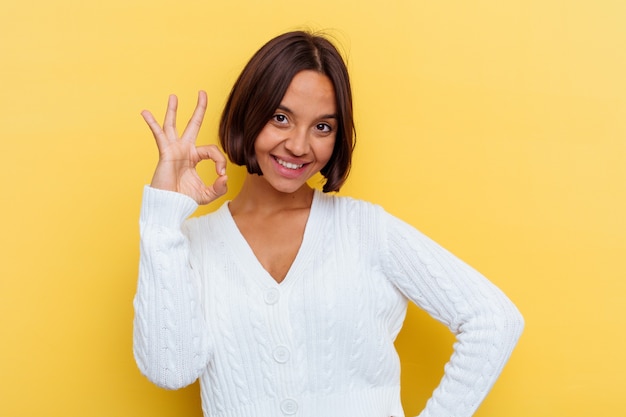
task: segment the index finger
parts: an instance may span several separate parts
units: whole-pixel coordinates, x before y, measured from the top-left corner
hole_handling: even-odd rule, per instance
[[[188,123],[185,129],[181,138],[192,142],[195,143],[198,134],[203,121],[207,106],[207,97],[206,92],[201,90],[198,94],[198,98],[196,106],[191,118]]]
[[[202,160],[210,159],[215,162],[216,171],[218,175],[222,176],[226,174],[226,163],[227,163],[225,155],[220,151],[216,145],[205,145],[203,146],[195,147],[198,154]]]

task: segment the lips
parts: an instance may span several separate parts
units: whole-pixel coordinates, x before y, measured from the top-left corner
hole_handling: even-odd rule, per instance
[[[298,164],[286,161],[277,157],[273,157],[279,165],[288,169],[293,170],[297,170],[303,167],[306,164]]]

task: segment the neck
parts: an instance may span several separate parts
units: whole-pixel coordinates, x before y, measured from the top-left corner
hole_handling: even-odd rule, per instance
[[[312,202],[314,190],[307,184],[305,184],[293,193],[287,193],[281,192],[275,189],[260,176],[255,174],[247,174],[241,189],[237,195],[229,204],[229,208],[232,214],[254,211],[258,213],[269,213],[287,210],[310,208]]]

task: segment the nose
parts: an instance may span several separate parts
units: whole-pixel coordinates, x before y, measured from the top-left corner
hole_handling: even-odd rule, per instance
[[[292,155],[296,156],[300,156],[304,155],[308,153],[310,148],[308,133],[306,129],[297,129],[292,131],[288,138],[285,141],[285,147]]]

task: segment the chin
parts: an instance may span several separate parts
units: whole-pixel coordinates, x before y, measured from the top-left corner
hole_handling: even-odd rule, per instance
[[[302,180],[295,181],[293,180],[277,179],[265,178],[268,186],[272,189],[280,193],[289,194],[295,193],[303,188],[308,186],[307,182]]]
[[[302,189],[302,188],[308,186],[306,185],[308,184],[305,183],[298,185],[280,185],[272,186],[275,190],[281,193],[288,194],[292,194]]]

